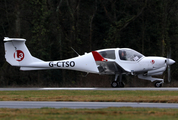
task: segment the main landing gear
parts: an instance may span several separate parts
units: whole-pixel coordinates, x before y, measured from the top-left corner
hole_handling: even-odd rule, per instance
[[[115,80],[111,83],[111,85],[113,88],[120,87],[124,87],[125,85],[122,81],[122,74],[118,75],[120,74],[116,74],[115,76]],[[119,75],[119,82],[117,82],[117,79]]]

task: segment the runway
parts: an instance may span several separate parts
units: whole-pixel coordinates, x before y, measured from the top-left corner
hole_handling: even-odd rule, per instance
[[[77,109],[81,108],[96,109],[102,108],[115,107],[138,107],[155,108],[178,108],[178,104],[172,103],[144,103],[126,102],[41,102],[23,101],[0,101],[0,108],[21,108],[19,109],[26,108],[46,108],[44,107],[51,108],[66,108]]]
[[[69,108],[76,109],[83,108],[94,109],[112,107],[138,107],[155,108],[174,108],[178,109],[178,104],[176,103],[146,103],[128,102],[51,102],[27,101],[0,101],[0,108],[42,108],[46,107],[53,108]],[[114,91],[124,91],[122,90],[130,91],[134,91],[138,90],[145,91],[143,90],[150,91],[178,91],[178,88],[0,88],[0,91],[17,91],[38,90],[93,90]]]
[[[145,91],[178,91],[178,88],[174,87],[169,87],[155,88],[156,87],[145,88],[147,87],[143,88],[134,87],[130,88],[131,87],[127,88],[76,88],[78,87],[74,88],[62,88],[58,87],[60,88],[0,88],[0,91],[18,91],[33,90],[95,90],[110,91],[125,91],[123,90],[130,91],[139,90],[143,91],[147,90]]]

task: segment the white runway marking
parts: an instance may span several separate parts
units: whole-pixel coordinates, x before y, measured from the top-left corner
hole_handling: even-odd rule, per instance
[[[62,88],[58,87],[60,88],[0,88],[0,91],[17,91],[32,90],[98,90],[109,91],[113,90],[113,91],[117,90],[115,91],[124,91],[122,90],[131,91],[137,90],[148,91],[178,91],[178,88],[173,87],[159,88],[153,88],[155,87],[151,88],[145,88],[147,87],[143,88],[139,88],[135,87],[131,88],[76,88],[78,87],[74,88]]]
[[[158,90],[162,91],[166,90],[171,91],[178,91],[178,88],[40,88],[40,90],[107,90],[105,91],[109,90],[107,91],[112,90],[119,90],[117,91],[130,90],[132,91],[137,90],[142,90],[145,91],[143,90],[154,91],[158,91],[156,90],[160,91]]]

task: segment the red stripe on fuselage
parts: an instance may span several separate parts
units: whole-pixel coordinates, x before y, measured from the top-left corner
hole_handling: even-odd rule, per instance
[[[94,51],[92,51],[93,56],[96,62],[97,61],[108,61],[102,57],[98,52]]]

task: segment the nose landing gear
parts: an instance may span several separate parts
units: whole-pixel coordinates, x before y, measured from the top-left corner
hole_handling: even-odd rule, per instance
[[[162,82],[157,81],[156,83],[155,81],[155,87],[162,87]]]

